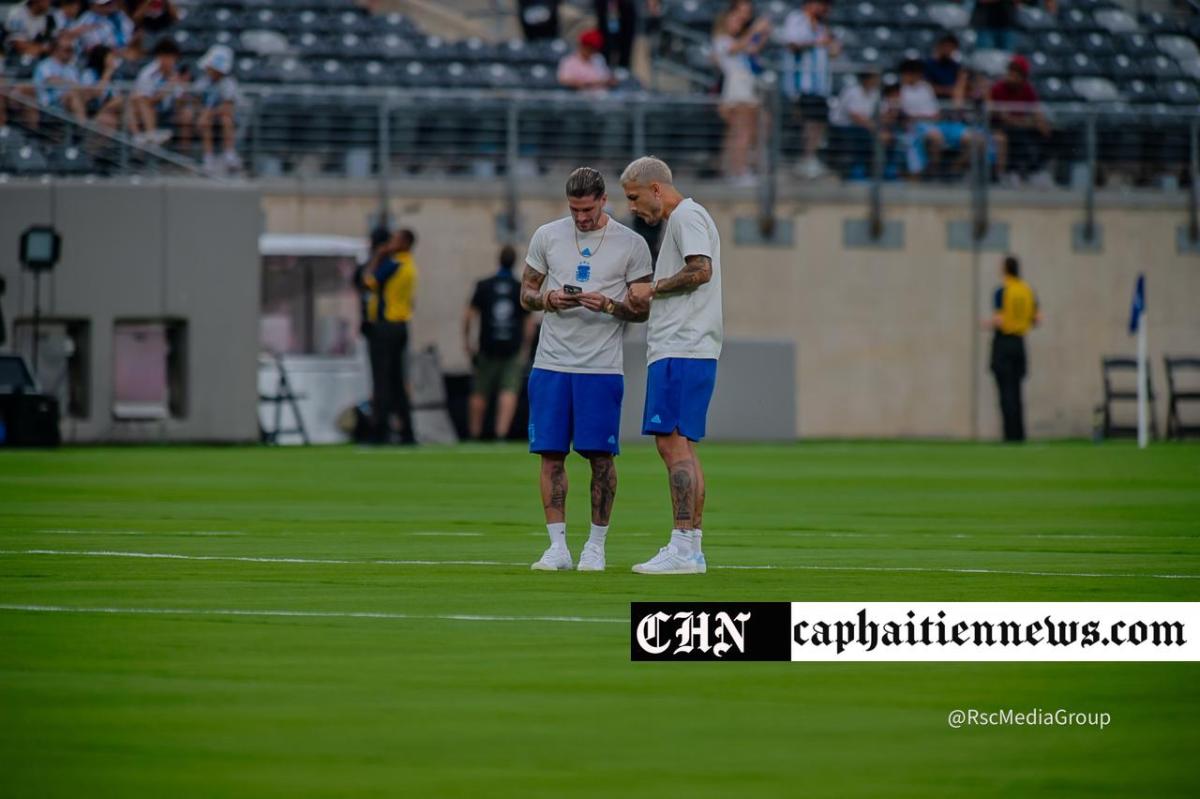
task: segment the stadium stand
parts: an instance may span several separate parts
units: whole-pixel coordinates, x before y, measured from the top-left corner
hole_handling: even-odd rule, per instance
[[[214,45],[228,45],[236,54],[234,75],[241,87],[238,140],[251,172],[268,176],[294,173],[365,176],[380,169],[381,152],[391,152],[392,167],[489,175],[502,168],[510,124],[517,130],[519,155],[536,169],[553,160],[584,152],[619,162],[638,144],[703,173],[715,172],[721,125],[704,93],[718,81],[709,41],[713,19],[726,0],[666,0],[655,68],[686,76],[698,91],[668,99],[649,96],[628,72],[608,99],[580,104],[556,84],[555,66],[572,49],[566,41],[449,40],[427,34],[409,18],[397,13],[373,15],[353,0],[218,0],[214,2],[177,2],[178,21],[161,34],[178,43],[185,64],[192,65]],[[1111,0],[1060,0],[1057,16],[1034,6],[1021,6],[1016,50],[1027,56],[1039,98],[1054,107],[1055,153],[1077,153],[1084,147],[1086,120],[1098,113],[1099,162],[1112,166],[1135,164],[1141,178],[1156,177],[1188,159],[1190,123],[1200,102],[1200,16],[1181,17],[1155,12],[1137,16]],[[978,49],[962,4],[902,2],[898,0],[837,1],[829,20],[846,49],[833,66],[845,76],[869,66],[889,73],[905,58],[923,58],[944,31],[958,33],[967,65],[994,77],[1007,63],[1007,55]],[[18,98],[11,99],[6,137],[0,141],[0,173],[116,171],[177,164],[153,149],[122,153],[82,142],[83,134],[69,135],[70,120],[41,117],[49,132],[22,124]],[[4,64],[3,82],[16,87],[31,81],[38,59],[8,51]],[[779,144],[785,161],[799,156],[800,126],[784,124]],[[757,6],[778,25],[796,4],[774,0]],[[122,87],[135,80],[144,62],[126,61],[113,78]],[[1060,185],[1070,181],[1070,159],[1061,158],[1053,165]],[[515,124],[509,109],[516,94],[526,98]],[[778,64],[778,48],[766,53],[767,64]],[[179,155],[194,159],[199,153],[185,145]]]

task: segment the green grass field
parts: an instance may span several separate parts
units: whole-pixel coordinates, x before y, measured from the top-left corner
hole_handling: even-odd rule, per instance
[[[1200,447],[1161,445],[1142,452],[1123,444],[988,445],[807,443],[790,446],[704,446],[709,492],[705,544],[711,572],[701,577],[644,577],[628,571],[666,541],[666,478],[651,448],[634,447],[619,459],[620,483],[605,574],[533,574],[526,567],[545,547],[534,459],[513,446],[440,449],[81,449],[0,456],[0,797],[289,797],[1200,796],[1200,664],[952,664],[630,663],[628,603],[638,600],[1114,601],[1200,600]],[[945,716],[955,708],[1061,709],[1111,712],[1111,727],[948,728]],[[574,458],[569,513],[573,552],[586,534],[586,464]],[[209,559],[134,557],[130,553],[203,556]],[[594,621],[536,621],[545,616],[585,617]]]

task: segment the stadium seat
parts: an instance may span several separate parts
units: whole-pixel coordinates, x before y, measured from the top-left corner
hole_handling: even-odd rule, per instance
[[[1021,4],[1018,8],[1018,24],[1026,30],[1037,31],[1053,29],[1058,25],[1054,17],[1040,8]]]
[[[288,41],[282,33],[272,30],[260,30],[256,29],[244,31],[240,37],[241,51],[264,56],[286,54],[290,48]]]
[[[1135,33],[1139,31],[1139,26],[1137,20],[1125,10],[1116,8],[1099,9],[1095,14],[1095,20],[1102,28],[1112,33]]]
[[[1070,84],[1073,91],[1082,98],[1090,102],[1115,102],[1121,100],[1121,95],[1116,86],[1106,78],[1096,76],[1072,77]]]
[[[1141,28],[1154,33],[1179,34],[1184,33],[1184,27],[1174,18],[1166,14],[1159,12],[1149,12],[1141,14],[1140,18]]]
[[[969,23],[969,14],[962,5],[947,3],[939,3],[928,6],[927,13],[931,21],[942,28],[955,31],[965,29]]]
[[[1196,42],[1186,36],[1178,35],[1162,35],[1155,37],[1154,41],[1160,51],[1181,63],[1188,61],[1193,61],[1200,57],[1200,50],[1197,46]]]
[[[46,172],[48,168],[47,160],[41,151],[36,145],[27,142],[13,149],[8,153],[7,160],[4,166],[4,170],[17,174],[33,174]]]
[[[1067,82],[1057,76],[1051,76],[1035,81],[1035,87],[1040,98],[1048,102],[1061,103],[1074,102],[1078,100],[1078,96]]]
[[[48,168],[57,174],[84,174],[93,173],[97,170],[92,159],[78,147],[68,146],[59,149],[52,153],[48,161]]]
[[[1200,104],[1200,90],[1194,82],[1186,79],[1167,80],[1162,84],[1163,98],[1166,102],[1180,106],[1195,106]]]

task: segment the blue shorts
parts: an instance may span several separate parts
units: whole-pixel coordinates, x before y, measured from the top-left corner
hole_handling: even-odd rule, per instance
[[[561,372],[536,368],[531,371],[528,384],[530,412],[529,448],[532,453],[565,453],[570,451],[573,441],[576,452],[598,452],[619,454],[621,404],[624,391],[624,377],[618,374],[586,374]]]
[[[717,366],[717,359],[703,359],[665,358],[652,363],[648,369],[646,397],[642,431],[644,435],[670,434],[676,431],[692,441],[700,441],[706,433],[706,416],[715,385]]]

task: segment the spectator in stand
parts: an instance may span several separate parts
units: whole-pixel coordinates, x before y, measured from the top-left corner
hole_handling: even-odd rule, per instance
[[[593,0],[598,29],[602,32],[605,38],[604,55],[610,67],[615,69],[619,67],[629,69],[631,65],[633,44],[638,30],[638,0]],[[647,12],[652,17],[658,16],[661,12],[660,0],[646,0]]]
[[[1029,79],[1030,63],[1022,56],[1015,56],[1010,62],[1005,76],[991,87],[990,99],[994,107],[993,125],[994,135],[1006,145],[998,148],[997,169],[1002,181],[1018,186],[1027,177],[1036,185],[1046,186],[1052,182],[1050,176],[1042,170],[1052,138],[1052,129],[1040,105],[1037,93]]]
[[[757,144],[760,104],[757,92],[757,73],[760,69],[755,58],[769,40],[771,22],[766,18],[753,19],[753,8],[750,2],[738,2],[718,16],[714,30],[713,51],[723,76],[722,90],[719,111],[726,125],[724,148],[724,172],[729,179],[741,185],[754,185],[755,179],[750,169],[750,154]]]
[[[523,32],[527,41],[536,41],[557,39],[560,34],[558,8],[559,0],[517,0],[518,12]]]
[[[49,55],[52,51],[57,28],[55,18],[51,11],[51,0],[27,0],[23,3],[15,5],[9,10],[5,24],[5,40],[7,50],[18,55],[40,58]]]
[[[63,37],[54,41],[50,55],[40,61],[34,71],[33,80],[38,102],[42,106],[67,111],[83,122],[87,119],[84,99],[80,90],[80,74],[73,62],[75,51],[74,45],[70,39]]]
[[[578,40],[578,49],[561,60],[558,67],[557,78],[560,85],[577,90],[604,91],[616,85],[616,81],[601,52],[604,47],[604,37],[600,31],[592,29],[581,34]]]
[[[99,45],[104,45],[117,52],[120,57],[129,60],[138,60],[141,56],[141,34],[137,30],[133,21],[125,12],[117,0],[92,0],[91,9],[80,17],[80,24],[84,30],[81,40],[81,46],[85,52]]]
[[[925,65],[920,61],[911,58],[901,64],[900,109],[908,128],[907,158],[909,174],[936,178],[948,176],[942,171],[944,154],[956,150],[960,153],[958,168],[964,167],[972,149],[981,145],[984,139],[980,132],[972,129],[963,121],[943,118],[940,104],[932,86],[925,78]]]
[[[186,77],[179,69],[180,49],[173,39],[164,36],[154,47],[151,62],[142,68],[137,77],[131,101],[133,110],[138,119],[139,133],[135,135],[135,142],[142,145],[149,144],[162,145],[172,138],[171,132],[158,127],[163,116],[171,119],[176,125],[182,150],[186,152],[190,144],[194,112],[188,99],[184,94],[188,82]]]
[[[959,41],[953,33],[945,33],[935,43],[932,56],[925,61],[924,70],[926,79],[932,87],[936,96],[942,100],[950,100],[961,96],[965,90],[967,75],[960,62]]]
[[[127,12],[138,28],[148,33],[157,35],[169,28],[178,20],[178,13],[172,0],[126,0],[126,8]]]
[[[843,177],[858,179],[866,177],[873,161],[875,135],[882,137],[885,154],[890,151],[894,140],[894,134],[889,124],[891,115],[880,108],[882,79],[878,72],[867,71],[859,74],[856,81],[845,86],[831,107],[830,118],[831,129],[829,149]]]
[[[993,49],[1011,52],[1015,49],[1015,32],[1017,21],[1017,12],[1018,0],[976,0],[971,19],[971,25],[977,34],[976,49]]]
[[[795,103],[804,125],[804,157],[799,166],[799,174],[808,178],[818,178],[826,171],[816,155],[825,136],[829,110],[829,99],[833,87],[830,61],[841,53],[841,44],[832,34],[824,22],[832,5],[828,0],[806,0],[801,8],[790,12],[785,20],[782,41],[788,50],[783,73],[783,89],[786,96]]]
[[[198,65],[203,72],[192,87],[194,93],[199,99],[201,109],[197,121],[202,142],[204,169],[211,174],[234,173],[241,171],[242,164],[236,150],[236,114],[239,92],[236,79],[232,77],[234,65],[234,53],[227,45],[214,45],[203,56]],[[223,151],[219,160],[214,149],[214,129],[219,126],[221,131]]]
[[[85,6],[83,0],[61,0],[54,12],[55,26],[59,36],[66,36],[77,42],[77,55],[83,55],[82,43],[80,41],[88,29],[83,21],[83,14]]]
[[[111,133],[119,128],[125,100],[111,85],[113,77],[122,62],[116,53],[104,45],[98,45],[88,52],[86,64],[80,76],[80,92],[84,99],[88,115],[99,128]]]

